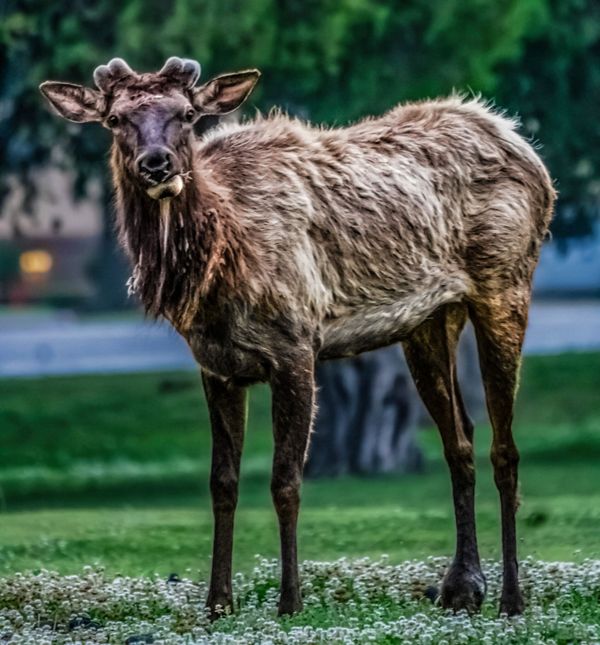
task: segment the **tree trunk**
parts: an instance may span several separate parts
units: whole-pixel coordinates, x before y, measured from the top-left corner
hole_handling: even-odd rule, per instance
[[[417,432],[420,426],[433,424],[419,399],[399,344],[348,359],[317,364],[318,411],[305,472],[309,477],[332,476],[349,473],[356,474],[374,474],[394,472],[419,472],[424,466],[422,453],[417,442]],[[470,325],[460,339],[458,363],[458,376],[467,409],[477,419],[481,418],[484,400],[474,335]]]
[[[420,413],[420,405],[399,345],[395,345],[350,359],[321,363],[317,365],[318,411],[306,470],[307,476],[329,476],[347,473],[364,474],[419,471],[422,467],[422,456],[415,439]]]

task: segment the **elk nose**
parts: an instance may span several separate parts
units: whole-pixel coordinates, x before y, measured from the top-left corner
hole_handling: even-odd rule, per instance
[[[161,147],[156,147],[146,151],[140,155],[137,161],[139,171],[154,181],[160,182],[166,179],[172,168],[172,156],[168,149]]]

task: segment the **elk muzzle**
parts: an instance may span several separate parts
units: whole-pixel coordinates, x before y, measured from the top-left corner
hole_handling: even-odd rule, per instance
[[[183,180],[180,174],[176,173],[173,155],[168,148],[161,146],[153,146],[142,153],[137,160],[137,168],[140,175],[145,181],[149,185],[146,189],[147,194],[153,199],[162,199],[175,197],[183,190]]]
[[[181,175],[175,175],[167,181],[147,188],[146,192],[150,198],[157,200],[176,197],[180,194],[183,188],[183,180]]]

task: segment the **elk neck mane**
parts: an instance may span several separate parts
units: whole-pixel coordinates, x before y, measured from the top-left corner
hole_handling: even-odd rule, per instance
[[[231,297],[241,285],[248,282],[244,277],[252,263],[252,253],[243,231],[221,187],[205,179],[193,161],[185,178],[185,186],[181,194],[170,201],[168,215],[162,213],[159,201],[151,199],[130,176],[119,150],[113,145],[111,160],[115,189],[118,235],[134,269],[129,284],[130,292],[135,292],[142,302],[147,314],[156,317],[163,316],[182,332],[189,328],[203,301],[224,291]]]

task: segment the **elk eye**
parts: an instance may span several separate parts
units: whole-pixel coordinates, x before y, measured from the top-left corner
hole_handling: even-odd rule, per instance
[[[111,127],[115,127],[119,122],[119,120],[117,116],[115,115],[110,115],[107,120],[108,125]]]
[[[186,121],[191,122],[195,119],[196,115],[196,111],[192,108],[189,108],[185,114],[185,117]]]

